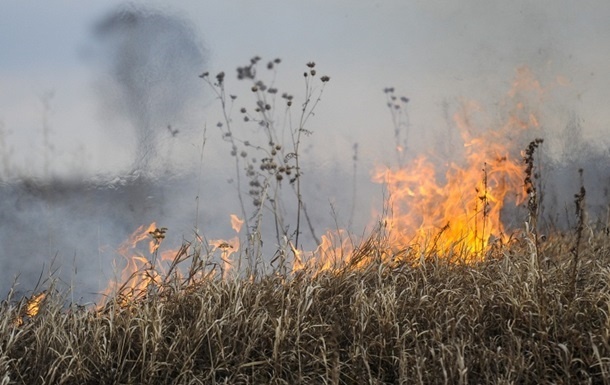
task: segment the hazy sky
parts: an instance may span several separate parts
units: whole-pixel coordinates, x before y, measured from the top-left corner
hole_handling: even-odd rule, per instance
[[[445,126],[442,103],[452,106],[462,98],[482,100],[490,105],[507,91],[517,66],[527,65],[544,82],[551,83],[560,75],[569,81],[555,105],[559,120],[566,120],[570,112],[583,118],[585,132],[592,133],[607,132],[609,119],[610,81],[607,68],[610,61],[610,1],[570,1],[566,0],[512,1],[467,0],[463,1],[420,0],[368,1],[361,0],[255,1],[229,1],[179,0],[170,2],[150,1],[145,4],[189,21],[206,48],[209,69],[213,74],[224,69],[233,82],[235,67],[245,64],[255,54],[269,60],[280,56],[283,60],[280,70],[285,90],[297,95],[302,91],[302,72],[307,61],[316,60],[320,71],[332,78],[310,128],[319,133],[311,139],[322,152],[349,161],[353,143],[360,142],[362,160],[366,165],[389,161],[387,148],[392,146],[392,128],[382,89],[393,85],[399,94],[410,97],[411,136],[425,136],[440,126]],[[101,109],[95,85],[101,79],[99,58],[90,59],[97,48],[91,27],[124,1],[50,1],[42,2],[3,0],[0,16],[0,133],[3,168],[10,168],[11,173],[42,175],[44,158],[52,157],[51,169],[59,175],[72,171],[89,174],[126,166],[129,141],[109,127],[108,112]],[[199,123],[214,127],[218,112],[211,94],[201,95]],[[46,141],[54,147],[45,149],[43,134],[45,123],[49,134]],[[183,137],[185,147],[194,146],[193,137]],[[210,129],[208,135],[211,139],[218,133]]]

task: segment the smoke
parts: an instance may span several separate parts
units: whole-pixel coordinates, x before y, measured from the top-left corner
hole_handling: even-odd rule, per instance
[[[157,10],[130,5],[110,12],[92,26],[93,49],[89,58],[97,76],[96,93],[104,116],[103,129],[120,143],[116,147],[103,149],[109,158],[120,155],[117,150],[126,149],[134,154],[130,172],[113,171],[113,175],[94,175],[85,180],[70,178],[40,180],[23,176],[0,185],[0,240],[2,267],[0,271],[0,295],[5,296],[16,281],[16,296],[27,294],[51,275],[60,281],[58,285],[71,288],[78,300],[95,300],[122,265],[115,248],[139,226],[157,221],[159,226],[167,226],[174,239],[180,242],[180,235],[192,232],[196,191],[190,169],[181,173],[162,173],[172,167],[172,159],[164,159],[159,150],[164,143],[184,140],[185,134],[201,121],[194,104],[201,101],[201,85],[197,76],[205,69],[206,51],[196,31],[183,19]],[[133,135],[133,144],[120,132],[112,127],[128,127]],[[169,165],[165,170],[159,169],[158,164]],[[210,218],[220,221],[212,211]]]
[[[142,171],[147,170],[157,154],[158,138],[161,133],[174,135],[188,125],[188,118],[194,102],[198,101],[202,87],[197,80],[196,74],[201,73],[205,63],[205,52],[202,44],[194,30],[185,20],[153,9],[130,5],[117,9],[104,17],[93,27],[93,33],[98,49],[97,60],[101,67],[103,75],[99,84],[99,96],[104,109],[115,118],[120,118],[127,121],[135,133],[136,149],[133,169]]]

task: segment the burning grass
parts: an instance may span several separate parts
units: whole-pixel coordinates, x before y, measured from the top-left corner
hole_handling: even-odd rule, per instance
[[[268,148],[237,137],[229,113],[235,97],[225,92],[225,72],[218,73],[215,83],[206,72],[200,76],[213,88],[222,104],[225,120],[219,127],[235,161],[238,194],[243,220],[232,214],[233,239],[206,240],[196,232],[196,241],[172,252],[160,250],[168,229],[142,226],[116,250],[126,261],[125,267],[104,293],[104,300],[96,306],[66,305],[66,296],[51,288],[16,302],[10,297],[0,304],[0,385],[13,383],[110,384],[334,384],[597,383],[610,383],[610,243],[607,224],[594,231],[586,220],[584,183],[575,197],[577,226],[573,232],[540,235],[538,222],[542,195],[539,164],[533,155],[543,140],[535,139],[520,156],[515,145],[528,136],[539,133],[539,117],[518,98],[530,93],[538,101],[545,92],[526,69],[519,70],[508,99],[509,117],[495,130],[477,128],[471,116],[477,107],[469,104],[453,118],[463,138],[462,160],[444,164],[444,177],[440,165],[426,157],[409,158],[404,152],[408,145],[401,120],[409,98],[397,99],[391,88],[387,91],[394,119],[398,167],[377,168],[373,180],[386,185],[389,195],[381,223],[364,242],[357,242],[340,228],[317,237],[306,211],[301,190],[300,143],[311,131],[304,128],[330,78],[321,76],[322,85],[314,86],[315,64],[308,62],[305,74],[305,97],[298,124],[276,130],[275,110],[285,103],[285,114],[289,113],[293,97],[287,94],[276,104],[277,88],[267,86],[256,75],[257,57],[238,69],[238,80],[251,80],[257,106],[252,116],[242,107],[243,121],[263,128]],[[270,211],[279,250],[270,261],[262,256],[261,224]],[[502,214],[510,201],[525,211],[523,230],[505,227]],[[302,220],[319,246],[315,251],[305,252],[299,239]],[[243,184],[248,181],[255,215],[248,215]],[[290,227],[283,202],[293,202],[296,226]],[[258,172],[246,151],[262,156]],[[291,137],[292,147],[280,142],[282,132]],[[267,70],[276,70],[279,59],[267,64]],[[287,182],[295,195],[283,196]]]
[[[358,248],[349,264],[316,274],[305,270],[289,277],[278,273],[257,277],[223,279],[219,277],[189,281],[175,275],[125,307],[121,301],[110,301],[100,309],[87,309],[74,305],[64,308],[64,298],[51,290],[39,305],[38,314],[29,313],[31,301],[3,302],[1,309],[0,379],[2,383],[58,383],[69,384],[170,383],[180,384],[211,383],[273,383],[278,384],[349,383],[606,383],[610,372],[610,243],[605,232],[590,233],[581,247],[577,278],[573,287],[572,262],[576,234],[552,237],[539,245],[543,260],[539,266],[528,238],[514,238],[509,245],[492,251],[485,261],[471,264],[449,263],[444,258],[419,258],[413,249],[387,255],[387,238],[379,232]],[[20,325],[12,321],[24,316]]]

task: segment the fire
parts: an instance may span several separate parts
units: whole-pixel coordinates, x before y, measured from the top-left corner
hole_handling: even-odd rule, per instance
[[[524,187],[525,167],[520,151],[527,141],[527,136],[531,136],[540,125],[535,105],[543,99],[545,90],[526,67],[517,70],[516,78],[504,101],[499,104],[509,112],[495,127],[478,124],[477,117],[485,111],[480,104],[471,101],[463,102],[461,110],[454,114],[453,121],[461,136],[462,146],[454,160],[438,161],[443,158],[437,154],[430,156],[419,155],[401,167],[378,166],[373,173],[373,181],[384,184],[388,190],[387,213],[381,217],[387,237],[385,244],[403,258],[438,257],[454,261],[472,262],[483,259],[493,243],[506,243],[510,236],[502,221],[502,214],[507,204],[520,205],[528,198]],[[355,250],[344,231],[329,231],[324,235],[318,248],[312,252],[304,252],[291,245],[294,257],[293,272],[311,269],[315,272],[335,269],[341,263],[358,269],[366,262],[354,259],[356,254],[361,254],[362,250]],[[385,259],[394,253],[382,253]],[[403,253],[407,249],[415,252]]]
[[[211,252],[213,253],[217,250],[220,250],[220,257],[222,264],[221,274],[223,279],[226,279],[235,268],[235,261],[232,260],[231,256],[240,250],[240,241],[239,236],[234,236],[233,238],[226,240],[221,239],[215,240],[210,240],[209,244],[212,248]],[[241,230],[244,220],[240,219],[236,214],[230,214],[232,228],[238,235]],[[237,270],[239,270],[238,266]]]
[[[439,257],[454,261],[472,262],[484,258],[493,242],[505,243],[510,237],[501,218],[508,203],[519,205],[527,199],[524,185],[525,165],[519,152],[525,143],[524,139],[540,126],[540,119],[534,111],[536,103],[544,97],[545,91],[527,68],[520,68],[505,101],[499,103],[509,114],[491,129],[489,124],[481,125],[477,118],[484,108],[474,102],[463,102],[462,109],[452,116],[463,145],[451,159],[442,161],[439,155],[413,157],[411,161],[399,167],[378,166],[373,172],[372,181],[384,184],[388,190],[387,213],[381,217],[384,247],[389,244],[388,250],[380,250],[374,258],[416,258]],[[117,249],[127,262],[119,281],[110,284],[105,294],[129,292],[128,300],[158,285],[163,271],[158,260],[173,259],[175,251],[160,253],[159,248],[167,229],[158,227],[153,223],[147,227],[142,226]],[[370,250],[375,250],[374,245],[355,247],[359,242],[351,238],[347,231],[338,229],[324,234],[318,247],[313,251],[302,251],[288,239],[284,246],[293,253],[292,274],[307,271],[316,274],[346,265],[357,269],[365,267]],[[237,235],[232,238],[209,241],[208,256],[217,256],[220,261],[220,278],[226,279],[235,272],[240,273],[239,258],[234,257],[240,250],[240,232],[245,221],[232,213],[230,220],[232,228]],[[149,241],[148,257],[138,251],[138,243]]]
[[[354,240],[351,238],[346,230],[340,229],[341,230],[329,231],[322,235],[320,245],[313,251],[307,252],[297,249],[290,241],[289,245],[294,257],[293,261],[292,272],[295,273],[307,270],[312,271],[316,274],[325,271],[332,270],[350,261],[354,251]]]
[[[145,293],[151,288],[159,284],[161,274],[164,270],[161,262],[173,260],[178,251],[170,250],[159,253],[159,247],[163,239],[165,238],[166,228],[158,228],[154,222],[147,226],[143,225],[135,230],[128,239],[119,245],[116,252],[124,259],[126,263],[125,267],[121,270],[120,276],[110,282],[102,294],[106,297],[119,294],[119,301],[122,306],[128,305],[129,301]],[[148,245],[147,249],[149,257],[142,253],[140,245],[148,239]]]
[[[46,291],[43,291],[39,293],[34,295],[27,301],[25,315],[29,317],[33,317],[37,315],[40,309],[41,302],[45,299],[47,295]]]
[[[39,313],[41,304],[47,296],[47,291],[45,290],[39,293],[34,294],[26,301],[25,306],[21,311],[21,314],[12,321],[15,326],[20,326],[24,324],[24,318],[33,318]]]
[[[117,253],[125,260],[125,264],[116,280],[112,280],[104,291],[103,297],[115,297],[121,307],[127,307],[134,301],[150,292],[160,288],[169,273],[162,262],[172,261],[172,268],[189,256],[189,246],[185,245],[179,250],[172,250],[160,251],[160,246],[166,235],[167,228],[158,228],[155,222],[147,226],[143,225],[137,228],[117,249]],[[234,269],[239,270],[232,256],[240,250],[240,241],[238,235],[228,240],[221,239],[208,241],[211,247],[209,251],[210,255],[219,250],[221,265],[221,277],[225,280]],[[244,221],[235,215],[231,215],[231,226],[239,234]],[[189,277],[193,279],[204,279],[208,276],[207,272],[201,272],[195,277]],[[180,270],[174,269],[172,273],[182,277]],[[147,255],[141,250],[147,250]],[[142,247],[147,243],[148,247]]]
[[[402,168],[379,167],[374,171],[373,180],[386,185],[389,193],[388,206],[390,213],[386,220],[392,247],[399,249],[416,247],[424,256],[435,255],[467,261],[481,260],[493,240],[506,241],[508,237],[501,218],[503,209],[509,200],[519,205],[527,198],[523,185],[525,166],[513,145],[527,132],[539,127],[539,118],[520,99],[526,95],[541,99],[545,91],[526,68],[520,68],[517,72],[517,77],[508,95],[508,101],[513,105],[505,122],[494,129],[477,129],[473,122],[472,115],[483,110],[477,103],[465,103],[463,109],[454,115],[453,119],[460,132],[463,144],[462,161],[453,161],[443,164],[444,173],[439,172],[439,164],[422,155]]]

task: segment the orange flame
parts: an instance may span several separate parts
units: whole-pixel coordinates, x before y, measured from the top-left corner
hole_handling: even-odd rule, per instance
[[[13,321],[13,325],[18,326],[22,326],[24,323],[24,318],[32,318],[36,316],[40,311],[40,307],[43,301],[47,296],[47,291],[45,290],[39,293],[34,294],[26,301],[25,306],[21,311],[19,316],[16,317]]]
[[[47,295],[46,291],[43,291],[39,293],[32,296],[27,302],[25,314],[29,317],[33,317],[37,315],[40,309],[41,302],[45,299]]]
[[[539,127],[537,115],[524,107],[530,104],[518,99],[526,96],[541,99],[545,92],[528,69],[520,68],[513,86],[508,95],[513,106],[505,123],[492,130],[486,128],[479,130],[474,126],[472,114],[483,110],[477,103],[465,103],[463,110],[454,115],[454,121],[461,134],[463,145],[463,161],[446,163],[444,175],[439,176],[438,166],[424,156],[418,157],[402,168],[378,167],[373,176],[374,182],[383,183],[388,187],[390,216],[386,218],[392,247],[403,248],[417,246],[425,255],[436,254],[449,258],[458,257],[463,260],[470,261],[481,259],[494,239],[507,241],[507,235],[500,216],[505,204],[510,198],[517,204],[523,203],[526,195],[523,186],[525,167],[520,156],[516,156],[513,146],[524,132]]]
[[[110,282],[103,293],[104,297],[115,295],[120,292],[119,302],[123,306],[127,306],[131,299],[143,294],[152,286],[158,285],[160,278],[160,272],[164,271],[161,261],[172,260],[176,254],[176,250],[168,250],[163,252],[159,252],[159,247],[163,239],[165,238],[166,228],[157,228],[156,223],[154,222],[147,226],[143,225],[137,228],[126,241],[123,242],[117,249],[117,253],[125,259],[127,265],[121,270],[120,277]],[[147,249],[151,256],[146,256],[139,250],[140,244],[148,239],[149,240]]]
[[[226,279],[234,268],[235,261],[231,260],[231,256],[239,251],[240,247],[240,241],[238,235],[228,240],[219,239],[217,240],[210,240],[209,243],[212,248],[212,253],[220,249],[220,258],[222,262],[222,278]],[[234,214],[230,214],[231,222],[231,226],[236,233],[240,233],[244,221]]]
[[[320,245],[313,251],[308,252],[299,250],[290,242],[289,245],[293,255],[292,273],[306,270],[310,270],[317,274],[326,271],[331,271],[349,262],[354,252],[353,241],[346,230],[340,229],[341,230],[327,231],[321,238]]]
[[[502,220],[502,211],[507,203],[521,204],[527,198],[524,188],[525,166],[519,153],[519,146],[524,145],[523,136],[541,125],[535,112],[536,103],[543,99],[545,91],[529,70],[524,67],[518,69],[506,101],[499,104],[508,110],[508,116],[494,129],[476,126],[476,115],[484,111],[482,106],[474,102],[464,102],[461,110],[452,117],[461,137],[463,146],[460,151],[461,159],[442,163],[425,156],[418,156],[402,167],[377,167],[373,174],[373,181],[386,184],[388,193],[388,215],[382,218],[388,238],[387,242],[394,251],[415,250],[423,257],[438,256],[452,260],[470,262],[483,259],[493,241],[505,242],[509,239]],[[364,261],[352,261],[355,251],[344,232],[326,232],[319,247],[313,252],[301,251],[290,245],[294,256],[293,273],[315,267],[314,272],[334,269],[339,262],[358,268]],[[416,255],[410,253],[400,255]]]

